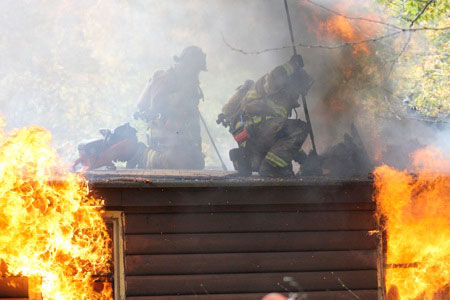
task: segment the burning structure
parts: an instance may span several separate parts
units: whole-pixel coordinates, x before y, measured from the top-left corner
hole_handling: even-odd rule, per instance
[[[67,173],[61,165],[55,151],[49,147],[50,134],[42,128],[34,127],[8,133],[1,132],[0,163],[1,168],[0,183],[0,215],[1,239],[0,260],[3,264],[0,276],[26,276],[33,280],[36,286],[30,287],[30,295],[41,295],[46,299],[110,299],[113,287],[106,281],[97,280],[111,273],[111,241],[105,224],[102,218],[103,202],[87,195],[87,187],[79,176]],[[2,281],[1,293],[0,297],[5,297],[13,291],[11,296],[27,297],[26,282],[17,277]]]
[[[98,205],[109,211],[119,211],[120,227],[113,235],[116,240],[114,261],[118,274],[114,284],[123,285],[121,290],[115,287],[116,299],[218,299],[259,299],[266,293],[275,291],[306,299],[436,299],[448,299],[448,211],[449,177],[435,172],[446,171],[449,163],[437,152],[418,152],[415,161],[419,176],[415,177],[382,166],[375,171],[376,201],[385,225],[387,257],[383,253],[382,234],[376,220],[373,183],[369,180],[337,180],[322,178],[312,178],[300,180],[227,179],[225,174],[201,171],[93,171],[87,174],[94,195],[88,196],[80,178],[63,172],[58,164],[54,152],[48,149],[49,134],[42,129],[32,128],[11,133],[9,137],[3,136],[2,153],[2,257],[5,275],[30,276],[29,284],[39,281],[27,293],[23,279],[8,279],[12,285],[2,285],[0,296],[20,296],[35,299],[41,295],[46,299],[113,299],[110,279],[111,245]],[[384,284],[385,272],[388,291],[385,298]]]
[[[376,230],[375,205],[371,200],[372,182],[368,180],[343,181],[321,178],[294,180],[228,178],[219,172],[166,171],[160,170],[150,171],[130,170],[125,172],[91,171],[88,177],[96,194],[106,199],[106,210],[119,210],[124,212],[125,276],[127,299],[261,299],[265,293],[274,292],[298,294],[299,299],[350,299],[355,296],[364,299],[380,299],[382,292],[381,263],[379,235],[369,233]]]
[[[416,142],[404,143],[411,138],[410,125],[398,113],[390,77],[401,35],[412,30],[387,23],[367,1],[296,1],[292,8],[293,27],[308,71],[316,81],[310,92],[308,102],[324,176],[283,179],[241,178],[222,171],[139,170],[91,171],[84,178],[67,172],[48,145],[50,137],[45,130],[35,127],[0,135],[0,226],[2,230],[0,250],[1,271],[0,298],[59,299],[241,299],[259,299],[268,292],[290,294],[291,299],[335,299],[438,300],[449,299],[448,216],[449,189],[447,147],[441,157],[435,152],[418,152],[424,159],[415,158],[413,175],[384,166],[376,168],[374,182],[366,174],[385,162],[402,170],[409,164],[408,153],[434,139],[433,129],[413,120]],[[273,2],[243,3],[216,0],[206,12],[202,1],[192,0],[183,8],[168,1],[151,8],[141,0],[124,3],[77,1],[58,1],[38,7],[5,1],[5,11],[25,11],[35,17],[28,39],[38,37],[47,60],[41,61],[41,51],[35,51],[28,62],[31,66],[0,64],[0,69],[9,75],[0,81],[2,89],[12,101],[1,105],[8,119],[17,127],[29,122],[45,125],[54,132],[58,146],[66,139],[78,141],[101,126],[114,127],[134,110],[137,94],[148,78],[148,69],[160,68],[159,60],[166,62],[167,49],[194,43],[202,45],[213,61],[204,83],[206,97],[218,99],[199,104],[207,122],[212,123],[219,108],[234,87],[248,78],[256,78],[288,57],[291,46],[253,53],[262,54],[256,59],[237,46],[263,48],[266,44],[289,45],[285,19],[277,17],[283,5]],[[229,136],[215,128],[219,151],[226,152],[231,148]],[[49,25],[56,40],[42,46],[45,39],[36,23]],[[206,142],[200,145],[206,155],[206,168],[214,169],[216,163]],[[191,27],[177,21],[186,14],[196,18],[203,27]],[[176,41],[172,45],[153,31],[156,27]],[[217,28],[212,23],[222,25],[224,41],[216,40]],[[41,101],[36,111],[20,105]],[[240,29],[246,27],[255,32],[256,40]],[[210,12],[225,16],[211,23]],[[273,26],[256,26],[260,20],[270,21]],[[10,21],[4,28],[23,28]],[[24,90],[8,89],[11,82]],[[387,116],[394,117],[394,121],[380,121]],[[58,151],[68,154],[67,144]],[[148,50],[149,43],[162,46]],[[441,142],[449,136],[443,130]],[[47,111],[62,118],[48,117]]]
[[[423,149],[414,154],[414,167],[415,175],[397,171],[387,166],[377,168],[375,172],[375,185],[377,189],[376,199],[379,213],[384,219],[384,226],[387,236],[387,261],[386,282],[388,293],[387,299],[450,299],[449,275],[450,269],[449,251],[450,251],[449,239],[450,218],[449,213],[450,177],[448,173],[450,160],[444,157],[438,149]]]

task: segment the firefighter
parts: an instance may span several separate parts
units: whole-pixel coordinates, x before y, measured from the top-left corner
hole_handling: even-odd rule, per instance
[[[203,96],[199,86],[199,73],[207,70],[206,63],[206,54],[198,46],[189,46],[183,50],[180,55],[174,57],[175,63],[173,67],[166,71],[157,71],[148,83],[138,101],[138,115],[147,122],[149,129],[149,148],[143,160],[146,168],[173,169],[203,169],[205,165],[200,131],[200,115],[198,107],[199,101]]]
[[[292,114],[299,105],[298,100],[300,95],[307,93],[312,84],[312,79],[303,68],[303,58],[299,55],[294,55],[288,62],[277,67],[255,82],[248,80],[224,106],[218,121],[228,127],[240,147],[230,151],[230,157],[236,170],[243,175],[250,175],[252,171],[257,171],[263,177],[286,177],[293,176],[292,164],[293,160],[301,163],[307,155],[300,149],[308,134],[306,123],[300,119],[292,118]]]

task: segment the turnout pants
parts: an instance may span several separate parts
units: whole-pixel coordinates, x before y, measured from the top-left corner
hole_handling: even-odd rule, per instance
[[[160,124],[157,128],[152,128],[151,135],[157,142],[150,142],[150,147],[147,152],[145,164],[146,168],[159,169],[188,169],[199,170],[204,169],[205,165],[204,155],[201,148],[200,124],[198,119],[187,119],[182,122],[180,121],[172,122],[166,121],[164,125]]]
[[[187,146],[188,147],[177,147],[169,149],[165,151],[158,151],[151,149],[148,150],[146,158],[146,168],[159,169],[192,169],[199,170],[204,169],[205,164],[204,157],[203,153],[200,151],[191,147]]]
[[[292,160],[296,160],[300,154],[302,146],[308,134],[306,123],[298,119],[289,119],[273,118],[262,122],[252,128],[251,136],[246,145],[246,151],[250,158],[252,170],[257,171],[261,174],[263,168],[265,173],[268,170],[273,170],[275,173],[281,171],[292,172]]]

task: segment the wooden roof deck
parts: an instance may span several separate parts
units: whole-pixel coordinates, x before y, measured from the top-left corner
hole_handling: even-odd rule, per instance
[[[120,169],[118,170],[96,170],[87,172],[85,175],[91,184],[97,187],[105,186],[112,187],[218,187],[285,186],[326,185],[358,184],[367,185],[372,185],[372,180],[369,178],[361,178],[343,179],[324,176],[316,177],[309,176],[305,177],[281,178],[263,178],[257,175],[249,177],[240,177],[233,171],[207,170],[170,170],[154,169],[150,170],[138,169]]]

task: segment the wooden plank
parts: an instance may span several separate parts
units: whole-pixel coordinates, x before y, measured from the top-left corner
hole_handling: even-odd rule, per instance
[[[220,294],[198,295],[188,295],[166,296],[145,296],[127,297],[127,300],[261,300],[265,294],[259,293],[249,293],[247,294]],[[300,292],[297,299],[318,300],[352,300],[356,299],[371,300],[378,300],[377,290],[353,290],[352,292],[359,298],[354,297],[349,291],[335,291],[313,292]],[[289,296],[285,293],[282,293],[286,296]]]
[[[376,249],[377,245],[376,235],[369,236],[367,231],[338,231],[334,232],[268,233],[234,233],[212,234],[160,234],[138,235],[126,235],[126,254],[130,255],[135,254],[160,254],[193,253],[260,252],[299,251],[318,251],[323,250],[327,251],[338,250],[371,250]]]
[[[0,277],[0,297],[7,298],[26,298],[28,295],[28,279],[25,277]]]
[[[318,211],[370,211],[374,212],[376,207],[375,203],[324,203],[322,204],[307,203],[303,204],[289,204],[247,205],[207,205],[185,206],[160,206],[156,207],[150,206],[131,206],[127,207],[117,206],[108,206],[104,208],[107,210],[123,210],[127,213],[208,213],[231,212],[295,212]],[[109,200],[107,204],[111,204]]]
[[[182,274],[207,274],[230,273],[259,273],[282,272],[315,271],[358,270],[376,269],[377,265],[376,250],[370,251],[365,250],[363,251],[290,252],[266,253],[239,253],[205,254],[161,255],[134,255],[126,257],[126,275],[159,275]]]
[[[159,206],[200,205],[234,205],[277,204],[314,203],[370,203],[372,200],[372,189],[370,185],[352,184],[349,183],[340,185],[324,185],[286,186],[233,187],[205,187],[201,188],[189,187],[141,189],[131,188],[124,189],[122,204],[124,207],[133,206]]]
[[[122,205],[123,193],[127,190],[116,188],[104,188],[102,189],[94,189],[90,191],[90,195],[94,197],[104,199],[105,201],[105,207],[114,206],[116,206],[121,207]]]
[[[310,231],[365,230],[371,230],[376,229],[376,222],[372,212],[363,211],[359,212],[306,212],[284,213],[274,212],[252,213],[231,213],[163,214],[127,214],[126,219],[125,234],[153,233],[194,233],[209,232],[213,233],[228,232],[241,232]]]
[[[151,178],[156,177],[156,178],[161,177],[170,178],[170,177],[187,179],[186,178],[198,179],[207,178],[205,179],[218,178],[223,177],[235,173],[234,171],[212,170],[191,170],[169,169],[120,169],[116,170],[94,170],[88,171],[87,176],[95,178],[110,178],[133,177],[133,176],[138,178],[143,177]]]
[[[287,276],[290,277],[302,287],[303,291],[345,290],[342,281],[348,289],[377,289],[377,274],[376,270],[364,271],[313,272],[295,273],[266,273],[203,275],[146,276],[127,276],[127,296],[171,295],[178,294],[192,294],[248,293],[285,292],[285,286],[289,285],[282,280]]]
[[[83,175],[89,180],[90,184],[96,187],[111,186],[124,186],[147,187],[144,183],[151,181],[154,186],[161,187],[175,186],[178,187],[187,185],[192,186],[241,186],[278,186],[282,185],[287,186],[295,186],[312,184],[321,185],[339,185],[344,183],[363,184],[371,184],[372,180],[368,178],[341,179],[322,176],[313,177],[309,176],[305,177],[281,178],[265,178],[258,176],[253,176],[237,177],[236,171],[210,170],[185,170],[155,169],[135,170],[126,169],[111,170],[99,170],[89,171]]]

